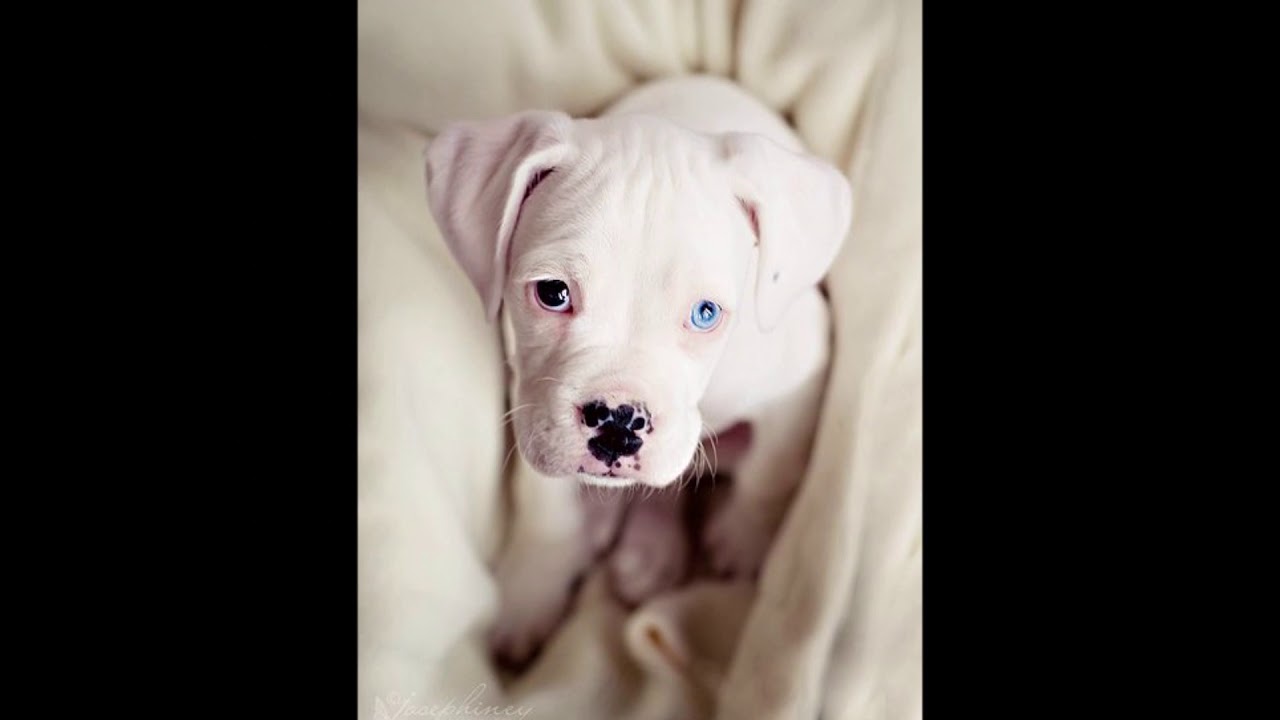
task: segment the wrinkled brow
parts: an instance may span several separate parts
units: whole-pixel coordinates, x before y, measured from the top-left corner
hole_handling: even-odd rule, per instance
[[[520,283],[542,278],[573,279],[582,282],[590,275],[590,262],[584,254],[564,247],[548,246],[541,246],[532,249],[522,255],[517,261],[512,271],[512,278]]]

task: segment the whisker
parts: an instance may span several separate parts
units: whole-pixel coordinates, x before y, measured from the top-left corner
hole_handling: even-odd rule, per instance
[[[714,460],[710,466],[712,479],[718,474],[718,434],[711,428],[703,424],[703,430],[710,442],[711,446],[711,450]]]
[[[513,407],[505,413],[503,415],[504,418],[512,415],[521,410],[526,409],[533,406],[533,403],[525,403]]]
[[[514,407],[502,415],[500,423],[500,429],[513,422],[515,414],[519,411],[534,407],[534,403],[526,403]]]
[[[686,487],[690,479],[694,479],[696,483],[697,473],[696,467],[698,460],[696,452],[693,460],[683,468],[678,479],[679,487]]]
[[[704,434],[710,435],[713,441],[713,442],[717,439],[718,435],[711,427],[703,423],[702,428]]]
[[[513,454],[517,449],[517,444],[513,442],[504,459],[500,472],[500,476],[505,476],[507,466]]]

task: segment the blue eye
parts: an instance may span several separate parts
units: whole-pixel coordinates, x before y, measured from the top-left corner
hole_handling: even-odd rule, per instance
[[[548,279],[535,282],[534,293],[539,304],[548,311],[560,313],[568,312],[571,308],[571,302],[569,290],[567,284],[562,281],[553,279]]]
[[[718,325],[721,315],[721,308],[714,302],[707,300],[702,300],[694,304],[690,317],[690,322],[696,330],[704,332],[712,329]]]

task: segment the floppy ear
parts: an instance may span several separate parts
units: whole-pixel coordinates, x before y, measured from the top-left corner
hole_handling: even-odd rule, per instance
[[[852,190],[846,178],[831,165],[815,157],[791,152],[764,136],[745,133],[728,133],[721,136],[723,154],[730,168],[734,192],[746,213],[756,235],[759,250],[755,294],[757,319],[762,330],[775,328],[789,305],[807,289],[817,284],[827,272],[843,244],[852,220]]]
[[[450,250],[484,302],[489,321],[495,319],[501,305],[507,273],[508,250],[522,204],[532,190],[566,154],[572,119],[560,112],[532,111],[494,120],[454,123],[432,140],[426,151],[426,181],[430,209]]]

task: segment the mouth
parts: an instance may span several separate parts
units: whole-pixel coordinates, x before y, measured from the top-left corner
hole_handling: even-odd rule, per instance
[[[636,483],[632,480],[609,475],[580,472],[576,474],[576,479],[584,484],[605,487],[611,487],[613,488],[626,487]]]

